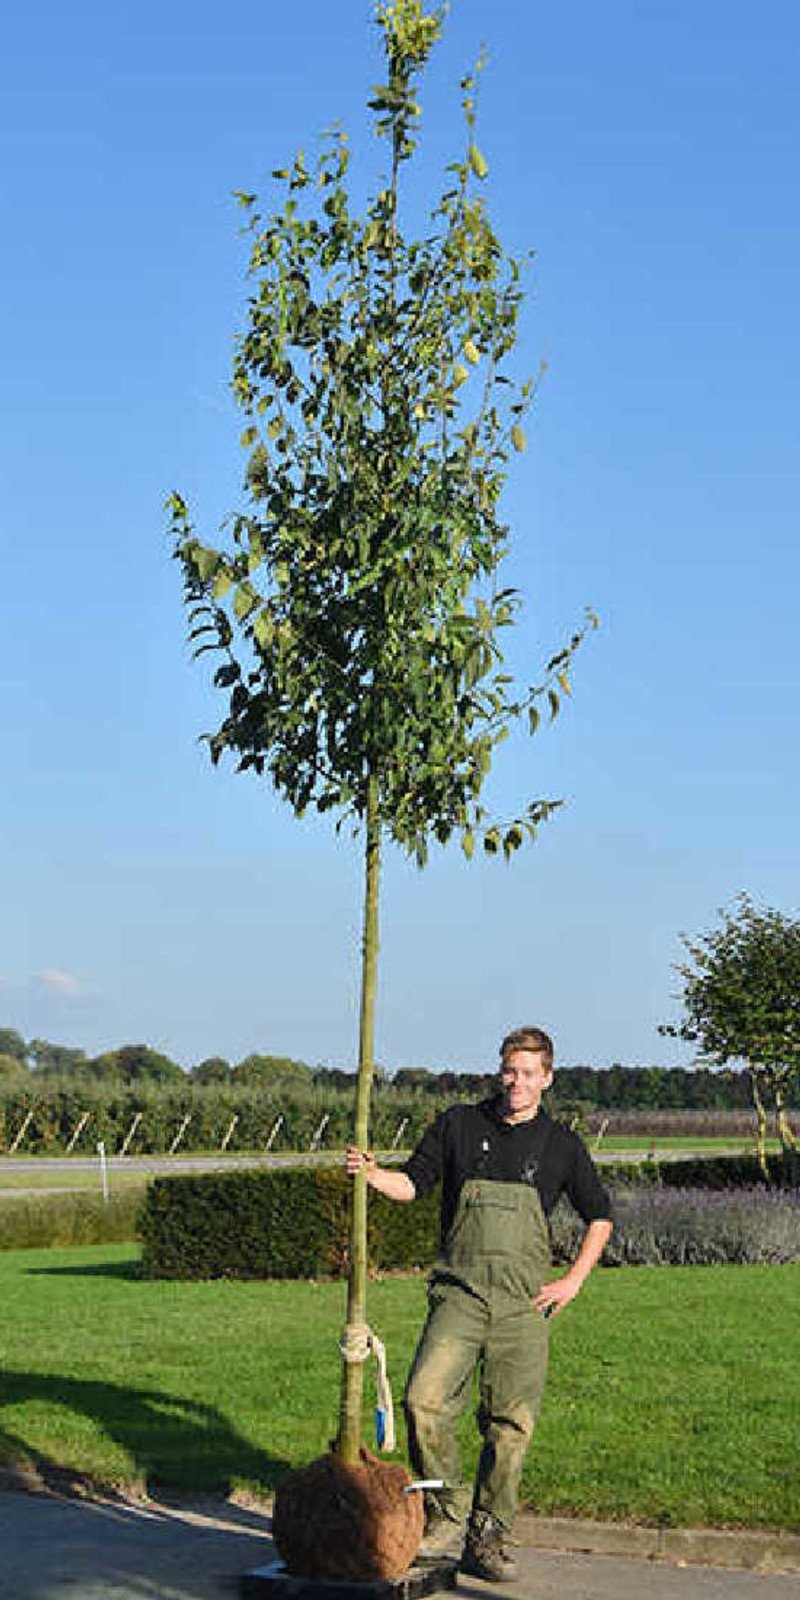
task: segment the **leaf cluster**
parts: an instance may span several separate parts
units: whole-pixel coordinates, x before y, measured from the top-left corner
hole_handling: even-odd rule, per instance
[[[181,495],[169,497],[175,553],[182,566],[194,648],[220,655],[213,682],[228,695],[228,712],[208,741],[213,762],[232,752],[240,768],[266,774],[299,815],[311,806],[363,821],[371,783],[377,786],[379,820],[395,842],[424,862],[431,838],[445,844],[456,831],[468,856],[479,834],[486,853],[513,853],[556,803],[539,799],[505,824],[492,824],[478,801],[496,747],[518,720],[535,732],[543,708],[553,719],[570,688],[569,669],[585,628],[547,663],[542,680],[519,689],[504,671],[499,637],[518,614],[519,596],[496,579],[508,541],[498,508],[511,454],[526,447],[522,419],[536,392],[535,380],[516,384],[507,366],[517,338],[523,263],[504,254],[479,191],[488,166],[474,143],[476,75],[461,82],[466,140],[422,238],[407,238],[399,214],[399,175],[415,146],[415,80],[441,28],[441,12],[426,13],[420,0],[379,7],[388,79],[372,91],[376,128],[391,144],[391,173],[360,216],[350,207],[347,136],[335,131],[311,168],[303,153],[273,176],[284,192],[281,206],[265,217],[252,194],[240,194],[251,239],[248,317],[236,351],[232,389],[245,417],[245,508],[228,519],[224,544],[200,542]]]

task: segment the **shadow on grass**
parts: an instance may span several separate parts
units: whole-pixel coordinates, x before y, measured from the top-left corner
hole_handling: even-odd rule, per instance
[[[70,1468],[3,1426],[3,1407],[31,1404],[41,1413],[43,1408],[57,1407],[91,1419],[108,1439],[118,1443],[130,1459],[126,1482],[156,1496],[168,1489],[228,1494],[236,1481],[245,1481],[267,1492],[291,1463],[260,1450],[240,1435],[219,1411],[203,1403],[157,1390],[142,1390],[101,1382],[5,1370],[0,1373],[0,1462],[7,1485],[16,1479],[20,1487],[47,1488],[62,1493],[118,1493],[118,1485],[100,1469],[86,1472]]]
[[[138,1259],[125,1261],[56,1267],[27,1267],[24,1272],[28,1276],[63,1276],[111,1278],[118,1280],[127,1280],[142,1283],[141,1265]]]

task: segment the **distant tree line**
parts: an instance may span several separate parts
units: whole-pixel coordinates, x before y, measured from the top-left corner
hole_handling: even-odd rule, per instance
[[[127,1044],[92,1057],[80,1049],[36,1038],[28,1042],[13,1028],[0,1028],[0,1089],[55,1081],[100,1086],[244,1089],[276,1095],[315,1090],[352,1091],[354,1075],[346,1070],[322,1065],[312,1066],[298,1059],[253,1051],[235,1064],[220,1056],[210,1056],[188,1069],[146,1044]],[[609,1068],[559,1067],[551,1100],[557,1112],[580,1110],[741,1110],[751,1105],[748,1075],[733,1069],[614,1065]],[[479,1098],[496,1088],[496,1075],[405,1067],[390,1076],[384,1069],[376,1069],[375,1093],[439,1102]]]

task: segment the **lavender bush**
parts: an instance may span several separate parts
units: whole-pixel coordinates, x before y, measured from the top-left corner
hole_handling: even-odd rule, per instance
[[[769,1189],[763,1186],[724,1190],[662,1188],[656,1184],[614,1189],[612,1196],[616,1228],[603,1258],[607,1265],[648,1265],[781,1264],[800,1261],[800,1189]],[[584,1226],[564,1202],[552,1213],[551,1226],[555,1259],[562,1263],[574,1258]]]

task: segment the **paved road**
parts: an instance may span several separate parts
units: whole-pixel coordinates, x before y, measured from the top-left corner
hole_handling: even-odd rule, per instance
[[[216,1154],[171,1157],[164,1155],[108,1158],[108,1172],[111,1191],[115,1192],[115,1182],[121,1174],[128,1180],[137,1178],[143,1182],[155,1176],[222,1171],[244,1168],[329,1165],[341,1158],[329,1152],[272,1153],[256,1155]],[[99,1190],[101,1182],[98,1157],[15,1157],[0,1157],[0,1197],[4,1202],[58,1193],[74,1193]],[[19,1175],[45,1176],[47,1181],[25,1186],[19,1186]],[[67,1174],[78,1177],[81,1181],[69,1183],[59,1182]],[[11,1176],[15,1179],[13,1188],[4,1185]]]
[[[4,1600],[231,1600],[238,1594],[240,1574],[268,1564],[273,1555],[267,1515],[258,1509],[208,1503],[191,1510],[150,1502],[140,1507],[123,1502],[78,1500],[12,1491],[0,1494],[0,1594]],[[769,1573],[669,1564],[665,1562],[615,1556],[568,1553],[533,1548],[535,1519],[520,1518],[520,1580],[514,1585],[498,1586],[461,1579],[457,1593],[475,1600],[578,1600],[799,1600],[800,1573]]]

